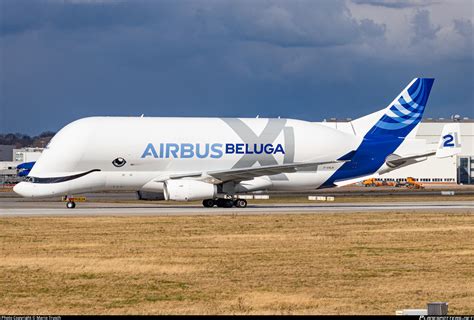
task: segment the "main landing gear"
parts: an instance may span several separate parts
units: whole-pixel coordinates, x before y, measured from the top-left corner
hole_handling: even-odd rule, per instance
[[[244,199],[234,199],[236,200],[230,199],[219,198],[217,199],[204,199],[202,203],[204,207],[210,208],[216,206],[218,207],[229,208],[235,207],[240,208],[245,208],[247,205],[247,201]]]

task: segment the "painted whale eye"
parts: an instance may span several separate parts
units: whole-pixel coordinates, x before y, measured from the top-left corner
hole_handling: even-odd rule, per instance
[[[121,167],[125,165],[126,164],[126,160],[120,157],[115,159],[112,162],[112,164],[116,167]]]

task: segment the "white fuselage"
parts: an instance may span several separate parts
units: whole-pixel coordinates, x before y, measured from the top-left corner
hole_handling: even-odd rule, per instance
[[[361,141],[360,137],[318,124],[304,121],[287,119],[277,119],[197,118],[98,117],[80,119],[69,124],[57,133],[34,166],[29,175],[30,181],[19,184],[15,191],[25,196],[39,197],[111,190],[131,190],[162,191],[162,183],[154,183],[155,179],[171,174],[202,172],[298,162],[310,162],[316,160],[335,160],[356,149]],[[306,171],[263,177],[271,182],[262,184],[262,189],[281,190],[315,189],[325,182],[341,164],[336,163],[316,167]],[[118,157],[126,161],[122,166],[117,166],[113,163]],[[92,172],[73,179],[68,180],[67,177]],[[254,183],[260,183],[257,178]]]
[[[211,118],[94,117],[82,119],[71,123],[57,133],[33,167],[26,181],[15,186],[14,191],[25,197],[40,197],[112,190],[148,191],[163,194],[166,199],[185,201],[203,199],[203,206],[212,206],[214,199],[218,199],[218,205],[234,205],[221,200],[239,193],[260,190],[313,190],[318,188],[339,186],[417,162],[435,153],[425,151],[425,142],[413,138],[421,120],[434,79],[430,78],[414,78],[386,108],[354,120],[349,123],[352,132],[344,132],[322,124],[289,119]],[[458,129],[447,127],[436,153],[441,156],[448,156],[459,151]]]

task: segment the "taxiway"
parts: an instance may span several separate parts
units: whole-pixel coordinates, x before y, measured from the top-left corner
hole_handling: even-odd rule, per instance
[[[150,215],[157,216],[180,215],[211,215],[234,214],[244,215],[257,214],[287,214],[304,213],[343,212],[352,213],[372,211],[408,211],[412,212],[423,211],[440,212],[456,210],[467,210],[474,213],[474,203],[470,201],[441,201],[419,202],[384,202],[372,203],[368,202],[338,203],[299,204],[291,203],[265,204],[251,204],[246,208],[205,208],[198,205],[160,205],[155,203],[149,204],[103,203],[79,203],[75,209],[68,209],[64,207],[64,203],[54,202],[29,202],[2,202],[2,208],[0,208],[0,216],[49,216],[64,215],[71,216],[86,215],[105,216],[109,215],[126,216]]]

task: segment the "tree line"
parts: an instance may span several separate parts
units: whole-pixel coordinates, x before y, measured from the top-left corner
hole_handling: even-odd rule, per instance
[[[44,148],[55,134],[55,132],[50,131],[46,131],[36,136],[30,136],[25,134],[19,133],[14,133],[0,134],[0,145],[13,145],[17,148],[30,147],[35,147]]]

